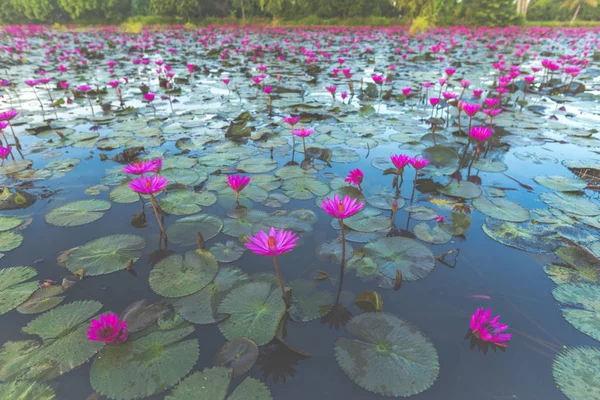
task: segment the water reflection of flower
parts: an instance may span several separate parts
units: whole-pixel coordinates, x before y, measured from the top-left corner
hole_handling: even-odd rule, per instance
[[[490,348],[495,354],[497,350],[504,352],[506,351],[506,347],[499,346],[493,343],[479,339],[475,336],[471,330],[469,329],[465,337],[465,341],[470,339],[469,346],[471,351],[475,349],[483,354],[487,354]]]
[[[263,378],[265,382],[272,377],[273,383],[277,384],[280,380],[285,384],[287,377],[293,377],[297,366],[300,361],[310,358],[310,355],[288,345],[278,338],[274,338],[271,342],[266,345],[261,347],[259,357],[256,364],[262,367],[263,374]]]

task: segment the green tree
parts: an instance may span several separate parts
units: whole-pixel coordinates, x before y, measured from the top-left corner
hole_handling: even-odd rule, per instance
[[[150,9],[154,14],[168,16],[175,16],[184,18],[185,22],[189,22],[191,19],[198,18],[201,14],[200,0],[150,0]]]
[[[569,8],[572,12],[575,8],[575,12],[570,22],[572,25],[577,18],[582,6],[584,3],[592,7],[597,7],[599,1],[595,0],[566,0],[561,4],[561,8]]]
[[[58,0],[58,5],[68,14],[71,19],[76,19],[84,17],[97,20],[103,20],[109,22],[120,22],[129,16],[130,10],[130,0]]]
[[[507,26],[516,24],[520,21],[516,13],[516,0],[491,0],[483,2],[480,0],[464,0],[461,5],[462,9],[461,15],[464,22],[471,25],[483,26]]]
[[[49,22],[58,20],[60,17],[61,8],[57,6],[56,0],[8,0],[14,11],[19,14],[32,21]]]

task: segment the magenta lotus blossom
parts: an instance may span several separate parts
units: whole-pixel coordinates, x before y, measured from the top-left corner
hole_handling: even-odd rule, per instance
[[[302,116],[291,116],[287,117],[284,117],[283,120],[285,122],[291,126],[293,127],[294,126],[300,121],[301,117]]]
[[[336,193],[333,198],[329,198],[329,197],[322,201],[321,206],[323,210],[333,217],[342,220],[352,216],[359,212],[365,205],[365,203],[359,203],[358,199],[354,199],[349,196],[345,196],[341,200]]]
[[[531,84],[535,79],[535,76],[531,75],[532,76],[525,76],[524,79],[527,84]]]
[[[409,86],[408,88],[404,88],[401,90],[403,95],[407,97],[411,95],[412,90]]]
[[[186,66],[188,70],[189,73],[193,73],[195,70],[195,65],[192,63],[187,63]]]
[[[342,100],[345,100],[348,96],[347,92],[343,92],[341,95]]]
[[[158,158],[150,161],[153,165],[154,167],[154,172],[158,174],[161,172],[162,168],[162,158]]]
[[[307,137],[315,133],[314,129],[303,127],[299,129],[294,129],[293,132],[294,135],[300,137]]]
[[[469,117],[473,117],[481,108],[481,105],[472,103],[468,103],[464,102],[462,104],[462,109]]]
[[[443,92],[442,95],[443,96],[445,100],[449,100],[457,98],[458,95],[456,93],[452,92]]]
[[[513,334],[502,333],[508,329],[508,325],[499,323],[500,316],[498,316],[491,318],[492,309],[485,310],[482,308],[478,308],[472,315],[470,326],[473,335],[479,339],[503,347],[507,347],[507,342],[511,340]]]
[[[19,113],[15,110],[10,110],[0,113],[0,121],[9,121],[15,118],[18,114]]]
[[[325,89],[331,94],[334,99],[335,99],[335,95],[337,88],[336,86],[330,86]]]
[[[6,158],[7,158],[10,153],[11,153],[12,149],[10,146],[6,147],[0,146],[0,159],[2,160],[0,166],[3,166]]]
[[[384,81],[384,77],[381,75],[372,75],[372,79],[376,84],[381,85],[382,85]]]
[[[221,79],[224,84],[228,86],[230,81],[230,79],[228,78],[224,78],[222,79]]]
[[[441,215],[437,215],[435,218],[435,221],[439,222],[437,223],[443,222],[445,221],[445,217]]]
[[[356,168],[358,169],[351,170],[346,178],[345,177],[345,182],[349,183],[358,187],[359,190],[363,190],[360,188],[364,178],[364,174],[361,169]]]
[[[477,140],[481,142],[485,141],[492,133],[492,129],[487,128],[482,126],[477,126],[472,128],[469,132],[470,136]]]
[[[461,83],[461,88],[462,86],[465,90],[466,89],[470,86],[471,82],[470,80],[461,80],[460,85]]]
[[[153,93],[147,93],[145,94],[144,95],[144,99],[149,102],[150,102],[154,101],[155,97],[155,94]]]
[[[117,80],[113,80],[115,81],[109,81],[107,84],[113,88],[117,88],[119,85],[119,81]]]
[[[489,97],[484,100],[485,105],[489,108],[493,108],[497,106],[499,104],[500,100],[497,98],[491,98]]]
[[[448,77],[451,77],[456,71],[456,69],[454,68],[446,68],[444,71]]]
[[[39,84],[41,82],[38,80],[33,80],[29,79],[31,80],[25,80],[24,83],[31,87],[33,87]]]
[[[417,170],[419,170],[427,166],[430,162],[430,160],[426,158],[421,158],[417,156],[410,158],[409,163],[411,166]]]
[[[144,174],[150,172],[156,172],[156,165],[151,161],[141,161],[139,162],[132,163],[123,168],[122,171],[127,174],[139,175]]]
[[[390,156],[390,158],[395,167],[399,170],[401,170],[409,163],[410,159],[411,158],[407,155],[402,154],[398,155],[394,155]]]
[[[496,116],[502,112],[504,110],[501,108],[497,108],[493,109],[487,109],[483,110],[483,113],[489,116],[492,118]]]
[[[129,184],[129,187],[134,191],[141,194],[153,194],[159,192],[165,188],[168,182],[167,179],[158,175],[154,175],[148,176],[141,176],[132,180]]]
[[[86,93],[92,90],[92,87],[84,84],[85,85],[81,85],[77,86],[77,90],[82,92]]]
[[[262,90],[264,90],[264,94],[265,93],[268,95],[270,95],[272,91],[272,87],[271,86],[267,86]]]
[[[433,97],[429,99],[430,105],[431,103],[432,107],[434,107],[440,103],[440,98]]]
[[[66,91],[67,90],[69,86],[69,82],[64,81],[60,81],[62,82],[59,82],[59,86],[60,85],[62,89]]]
[[[293,232],[282,229],[278,231],[273,227],[271,227],[268,234],[261,230],[253,236],[248,236],[249,242],[245,243],[246,247],[257,255],[272,256],[277,256],[291,251],[295,247],[298,236]]]
[[[229,187],[235,191],[236,197],[236,202],[240,201],[239,200],[239,193],[248,185],[251,180],[251,178],[247,176],[239,175],[228,175],[227,178],[227,182],[226,182]]]
[[[98,320],[94,319],[91,320],[91,324],[88,328],[87,336],[89,341],[103,341],[106,345],[120,344],[127,340],[128,332],[128,326],[126,322],[119,319],[117,314],[111,313],[100,315]]]
[[[475,89],[477,90],[473,90],[473,96],[476,98],[480,98],[483,93],[483,90]]]

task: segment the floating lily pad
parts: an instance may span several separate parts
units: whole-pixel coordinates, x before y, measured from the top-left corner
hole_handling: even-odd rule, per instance
[[[140,337],[134,340],[129,340],[118,346],[106,346],[100,354],[94,361],[90,373],[90,380],[94,390],[110,398],[127,400],[150,396],[164,391],[173,386],[191,370],[196,363],[199,355],[199,348],[197,339],[187,340],[182,340],[194,331],[193,327],[185,326],[179,329],[164,331],[156,331]]]
[[[600,285],[588,283],[567,283],[558,286],[551,292],[557,301],[565,304],[565,308],[562,309],[562,314],[568,322],[572,324],[575,328],[597,340],[600,340]]]
[[[405,207],[404,211],[409,212],[412,219],[423,221],[433,220],[438,214],[436,211],[429,207],[421,206],[410,206],[406,208]]]
[[[217,261],[225,263],[232,262],[240,258],[245,250],[245,247],[240,246],[236,242],[232,241],[228,241],[225,243],[217,243],[210,248],[210,252],[214,255]]]
[[[204,173],[206,172],[191,169],[173,168],[170,168],[161,170],[161,176],[167,178],[170,184],[176,183],[186,185],[198,184],[208,179],[208,174]]]
[[[309,177],[299,177],[285,180],[282,186],[282,189],[286,195],[294,199],[301,200],[307,200],[312,199],[314,195],[323,196],[329,193],[330,191],[329,185],[315,178]]]
[[[414,232],[417,238],[431,244],[443,244],[448,242],[452,239],[452,235],[442,230],[438,224],[437,224],[431,228],[427,222],[421,222],[414,226]]]
[[[551,252],[560,245],[560,241],[552,228],[546,226],[531,223],[523,224],[519,224],[488,218],[482,227],[483,231],[491,238],[507,246],[530,252],[544,253]]]
[[[49,385],[34,382],[22,381],[7,382],[9,383],[0,384],[0,398],[7,400],[55,400],[56,396],[54,391]]]
[[[434,176],[449,175],[453,174],[457,170],[459,162],[459,154],[452,148],[440,145],[436,146],[430,147],[422,151],[422,156],[430,160],[430,163],[422,170],[425,174]]]
[[[468,215],[457,212],[452,212],[450,216],[450,220],[438,224],[439,228],[445,232],[451,235],[461,235],[467,232],[472,223],[471,219]]]
[[[496,173],[504,172],[508,170],[508,166],[504,163],[500,161],[496,160],[486,159],[480,159],[473,163],[473,167],[483,172]]]
[[[218,268],[217,260],[210,252],[203,250],[188,251],[185,255],[173,254],[159,262],[150,272],[149,281],[152,290],[162,296],[167,297],[182,297],[197,292],[209,284],[215,278]]]
[[[587,184],[586,182],[578,178],[572,178],[561,176],[536,176],[534,179],[537,183],[549,189],[561,192],[567,192],[580,191],[586,188]]]
[[[232,371],[232,379],[243,375],[252,367],[258,358],[259,352],[257,345],[252,340],[245,338],[236,338],[227,342],[220,348],[215,357],[214,364],[216,366],[230,368]]]
[[[263,173],[275,170],[277,167],[277,161],[273,160],[269,158],[250,158],[250,159],[242,161],[238,164],[237,168],[247,173]]]
[[[408,397],[423,392],[433,385],[439,373],[439,365],[437,353],[433,344],[414,327],[408,323],[391,315],[383,313],[366,313],[354,317],[347,325],[347,330],[357,338],[351,339],[342,337],[335,344],[335,356],[340,367],[349,378],[366,390],[389,397]]]
[[[60,304],[65,298],[65,296],[59,296],[66,290],[60,285],[53,285],[46,287],[42,287],[37,290],[22,304],[17,307],[17,311],[23,314],[34,314],[44,312]]]
[[[199,192],[195,192],[187,190],[174,190],[176,191],[171,191],[164,197],[160,201],[160,205],[165,212],[175,215],[187,215],[194,214],[202,210],[200,206],[209,206],[215,203],[217,199],[215,195],[209,191]]]
[[[123,183],[112,190],[109,194],[109,198],[116,203],[125,204],[134,203],[139,201],[139,195],[135,192],[129,187],[128,183]]]
[[[434,257],[429,249],[417,241],[413,239],[401,237],[385,237],[369,243],[364,248],[365,255],[374,258],[377,263],[379,271],[391,278],[395,279],[397,269],[400,270],[405,281],[414,281],[425,277],[432,271],[435,265]]]
[[[395,201],[399,209],[403,207],[405,203],[405,199],[401,197],[396,199],[394,195],[382,193],[371,196],[366,199],[370,206],[385,210],[392,210],[392,206]]]
[[[298,322],[307,322],[318,318],[326,314],[330,309],[333,302],[333,296],[327,291],[321,291],[317,290],[317,285],[315,281],[301,280],[295,280],[285,285],[291,287],[292,295],[288,310],[291,319]]]
[[[160,302],[151,303],[145,299],[142,299],[131,304],[120,314],[120,318],[126,322],[128,326],[128,332],[132,333],[141,331],[156,323],[159,318],[168,308],[166,302],[158,301]]]
[[[553,363],[553,367],[552,371],[554,379],[557,385],[569,400],[588,400],[600,398],[600,362],[600,349],[591,347],[577,347],[573,348],[567,348],[557,355]]]
[[[331,262],[338,265],[341,261],[342,253],[342,245],[340,241],[336,240],[321,242],[317,247],[316,250],[317,257],[322,260]],[[346,261],[352,258],[353,247],[348,243],[346,243],[345,256]]]
[[[357,296],[354,302],[356,306],[365,312],[379,312],[383,311],[383,300],[380,294],[375,291],[370,290],[364,292]]]
[[[126,268],[130,260],[136,261],[138,260],[145,245],[144,239],[140,236],[127,234],[128,235],[115,235],[103,237],[92,241],[80,247],[77,247],[68,257],[66,261],[66,266],[72,273],[82,268],[86,276],[102,275],[120,270]]]
[[[469,199],[480,197],[482,194],[481,188],[474,183],[465,180],[459,181],[453,179],[449,184],[439,189],[439,192],[448,196]]]
[[[553,207],[569,213],[584,216],[595,216],[600,215],[600,207],[595,203],[582,196],[558,192],[560,193],[542,193],[539,198],[550,207]]]
[[[529,220],[529,211],[517,203],[511,201],[504,198],[499,197],[487,199],[483,197],[472,200],[473,206],[479,211],[485,215],[500,220],[512,222],[524,222]]]
[[[390,216],[374,215],[372,214],[379,214],[381,211],[371,212],[368,209],[362,209],[364,210],[344,220],[344,225],[356,231],[363,232],[378,232],[389,231],[391,227],[392,221]]]
[[[0,232],[0,252],[6,252],[11,251],[19,247],[23,242],[23,235],[17,232],[6,231],[4,232]]]
[[[33,163],[31,160],[8,160],[4,165],[0,167],[0,175],[7,175],[14,174],[18,172],[22,171],[31,167]]]
[[[79,226],[93,222],[99,219],[104,215],[103,211],[108,211],[111,207],[111,203],[103,200],[92,199],[73,202],[56,208],[49,212],[45,217],[46,222],[54,226],[65,227]]]
[[[38,288],[38,281],[25,282],[37,275],[36,270],[30,267],[19,266],[0,269],[0,315],[10,311],[27,300]]]
[[[0,232],[4,232],[10,230],[19,226],[23,224],[24,220],[18,217],[10,216],[0,216]]]
[[[568,265],[558,265],[554,264],[544,267],[544,270],[556,284],[561,284],[571,282],[596,282],[600,281],[600,262],[598,258],[593,255],[590,251],[587,251],[580,247],[572,246],[564,246],[559,248],[554,252]]]
[[[259,346],[266,344],[274,337],[279,323],[285,312],[285,305],[278,287],[265,282],[252,282],[239,286],[231,291],[218,307],[218,312],[231,315],[226,320],[219,324],[219,329],[228,340],[241,337],[246,337],[252,340]]]
[[[178,243],[185,247],[197,243],[197,233],[200,233],[205,241],[212,239],[220,232],[223,227],[223,221],[218,217],[211,214],[202,213],[202,214],[182,218],[169,225],[167,229],[167,234],[170,242],[174,243]]]

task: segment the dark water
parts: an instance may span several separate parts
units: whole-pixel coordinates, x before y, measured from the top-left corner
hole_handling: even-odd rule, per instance
[[[350,271],[344,278],[342,302],[354,316],[363,312],[353,304],[354,297],[366,290],[377,290],[383,299],[384,311],[412,323],[434,344],[439,356],[440,373],[432,387],[413,397],[417,399],[486,399],[499,400],[560,399],[564,397],[552,379],[552,360],[564,346],[597,345],[596,341],[578,331],[563,318],[551,292],[555,285],[541,268],[555,257],[551,254],[534,254],[507,247],[489,238],[481,229],[486,217],[475,210],[471,213],[472,226],[463,238],[455,237],[445,245],[425,245],[436,255],[458,248],[460,252],[453,268],[437,263],[433,272],[423,279],[404,283],[399,291],[379,289],[377,280],[360,280]],[[65,303],[77,300],[98,300],[104,305],[103,310],[121,311],[129,304],[139,299],[160,300],[147,284],[151,266],[149,254],[159,249],[159,229],[148,208],[148,227],[139,230],[130,225],[131,216],[139,211],[140,204],[115,204],[99,221],[78,227],[60,228],[48,225],[43,218],[48,211],[62,204],[88,198],[109,200],[107,191],[91,198],[83,192],[89,186],[98,184],[108,169],[119,165],[112,161],[101,161],[96,148],[65,148],[62,157],[82,158],[81,163],[62,177],[35,183],[58,193],[23,210],[2,213],[33,217],[32,223],[22,232],[25,238],[23,245],[5,254],[0,263],[4,267],[30,264],[38,270],[38,278],[59,281],[69,272],[55,260],[59,253],[101,237],[116,234],[135,234],[144,237],[146,244],[141,258],[135,265],[136,277],[124,270],[83,280],[68,291]],[[382,399],[380,395],[370,393],[353,383],[338,366],[333,354],[334,344],[340,336],[351,337],[344,328],[334,329],[317,320],[306,323],[288,322],[286,343],[312,355],[304,360],[280,345],[268,358],[264,349],[259,362],[248,374],[267,383],[275,399]],[[330,227],[331,218],[315,206],[315,199],[305,201],[292,200],[284,209],[308,208],[315,211],[319,218],[312,233],[305,234],[294,251],[278,259],[285,280],[312,279],[318,270],[325,270],[333,279],[319,282],[319,289],[336,293],[340,266],[316,258],[315,249],[319,244],[336,238],[339,233]],[[533,186],[532,177],[540,175],[571,175],[560,163],[535,164],[517,159],[513,153],[525,150],[554,157],[561,161],[567,159],[596,159],[596,154],[580,145],[548,143],[542,146],[494,148],[489,156],[501,160],[509,166],[508,174]],[[513,339],[505,351],[491,349],[486,353],[471,348],[466,338],[471,314],[481,306],[492,308],[510,327]],[[391,176],[384,176],[371,165],[371,159],[404,151],[401,144],[389,141],[369,150],[357,149],[361,161],[345,164],[333,163],[318,174],[319,178],[326,180],[325,172],[344,177],[350,169],[361,168],[369,180],[363,185],[367,196],[391,186]],[[93,392],[89,379],[90,361],[82,366],[50,382],[59,399],[83,399]],[[534,192],[528,192],[502,174],[481,172],[482,184],[517,189],[507,191],[507,197],[528,209],[547,208],[539,199],[539,194],[548,190],[536,184]],[[200,356],[194,370],[211,367],[216,352],[225,341],[216,325],[197,326],[191,337],[199,339]],[[0,343],[25,338],[20,329],[34,317],[13,311],[0,317]],[[240,259],[232,263],[247,273],[272,272],[271,260],[246,251]],[[395,226],[410,231],[418,221],[408,220],[408,213],[399,210]],[[275,104],[275,114],[263,121],[277,123],[289,112]],[[385,106],[382,114],[361,123],[377,125],[392,114]],[[402,196],[409,199],[412,186],[411,170],[405,177]],[[228,211],[218,203],[202,210],[222,217]],[[229,104],[219,93],[212,101],[221,106],[244,109],[245,105]],[[48,161],[36,154],[26,154],[41,170]],[[268,107],[255,101],[249,107],[253,112],[265,115]],[[59,116],[64,119],[80,117],[86,102],[74,111]],[[280,168],[291,160],[291,152],[275,157]],[[207,243],[207,247],[232,238],[221,233]],[[428,195],[417,192],[415,204],[427,205]],[[180,254],[193,248],[170,244],[169,249]],[[34,136],[22,136],[24,148],[37,141]],[[175,153],[180,151],[169,141],[160,148]],[[342,124],[331,119],[306,125]],[[206,150],[193,151],[189,156],[211,152],[210,144]],[[395,113],[411,113],[410,109],[397,106]],[[110,158],[123,149],[102,152]],[[98,132],[103,136],[111,130],[103,125]],[[181,217],[167,216],[167,226]],[[90,125],[81,124],[75,130],[86,131]],[[274,210],[255,202],[256,209]],[[180,114],[186,107],[181,103],[175,106]],[[417,147],[407,150],[412,154],[420,153]],[[519,119],[519,111],[506,111]],[[160,107],[166,113],[169,107],[163,103]],[[230,386],[234,387],[244,378],[239,378]],[[551,106],[544,118],[554,113]],[[423,126],[416,118],[413,126]],[[164,398],[163,392],[151,398]],[[277,132],[286,132],[287,127],[281,127]],[[303,155],[295,154],[297,162]],[[486,300],[475,296],[490,296]],[[362,244],[352,243],[356,249]]]

